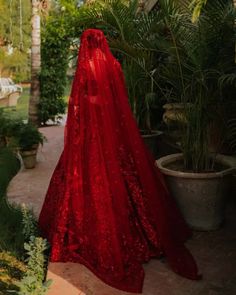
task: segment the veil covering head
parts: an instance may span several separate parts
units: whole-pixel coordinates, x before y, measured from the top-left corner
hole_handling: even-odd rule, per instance
[[[161,175],[154,164],[154,160],[149,154],[141,137],[129,106],[124,77],[119,62],[112,56],[103,32],[99,30],[89,29],[82,34],[77,67],[69,101],[64,150],[53,174],[39,219],[39,223],[42,233],[51,242],[51,261],[70,261],[82,263],[104,281],[112,286],[125,291],[136,292],[141,292],[144,278],[142,263],[153,257],[166,256],[170,266],[176,272],[190,279],[198,279],[197,267],[193,258],[190,253],[184,246],[184,242],[191,234],[168,192]]]

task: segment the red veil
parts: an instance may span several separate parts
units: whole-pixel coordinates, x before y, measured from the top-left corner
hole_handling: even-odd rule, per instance
[[[190,236],[190,232],[175,205],[166,188],[161,175],[154,164],[154,160],[148,153],[141,137],[129,106],[124,79],[120,64],[112,55],[103,33],[99,30],[89,29],[82,34],[77,68],[69,101],[64,150],[53,174],[39,220],[39,224],[43,234],[49,241],[51,245],[51,261],[69,261],[82,263],[108,284],[122,290],[141,293],[144,275],[142,263],[147,261],[152,257],[166,256],[168,263],[174,271],[190,279],[198,279],[197,268],[193,258],[183,243]]]

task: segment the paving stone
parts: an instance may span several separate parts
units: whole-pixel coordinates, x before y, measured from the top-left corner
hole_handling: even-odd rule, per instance
[[[188,241],[187,245],[193,254],[203,275],[202,281],[191,281],[181,277],[171,271],[168,267],[166,263],[155,259],[144,265],[145,273],[144,289],[142,294],[147,295],[236,295],[236,204],[235,193],[232,192],[226,212],[226,219],[224,224],[219,230],[211,232],[194,232],[193,238]],[[63,126],[52,126],[40,129],[48,139],[48,140],[39,151],[38,156],[38,163],[35,169],[29,170],[22,169],[14,178],[10,184],[8,191],[8,197],[10,201],[20,204],[24,203],[33,208],[37,217],[39,214],[47,189],[51,176],[63,147]],[[73,263],[50,263],[47,277],[54,280],[48,295],[127,295],[133,293],[121,292],[105,284],[82,265]]]

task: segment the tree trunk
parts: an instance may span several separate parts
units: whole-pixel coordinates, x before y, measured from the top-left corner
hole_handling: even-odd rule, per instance
[[[41,42],[40,31],[40,18],[39,9],[40,1],[38,0],[31,0],[32,10],[31,25],[32,23],[31,43],[32,41],[31,48],[31,87],[30,91],[29,110],[29,122],[37,126],[40,124],[38,114],[38,108],[40,97],[40,87],[39,76],[41,64],[41,60],[40,47]]]
[[[155,0],[143,0],[139,2],[142,4],[143,8],[144,11],[149,12],[152,10],[157,3],[159,1]]]

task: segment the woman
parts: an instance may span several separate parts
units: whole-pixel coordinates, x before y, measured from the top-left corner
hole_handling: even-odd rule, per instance
[[[105,282],[121,290],[132,292],[141,292],[144,278],[142,263],[146,262],[152,257],[166,256],[169,265],[175,272],[190,279],[198,279],[197,267],[193,258],[189,252],[184,246],[184,242],[191,234],[168,192],[161,175],[154,164],[154,160],[148,153],[141,137],[129,106],[123,74],[119,62],[112,56],[102,30],[88,29],[82,35],[77,68],[69,101],[64,150],[52,177],[39,220],[39,224],[43,234],[49,241],[51,245],[51,261],[69,261],[82,263],[86,266]]]

